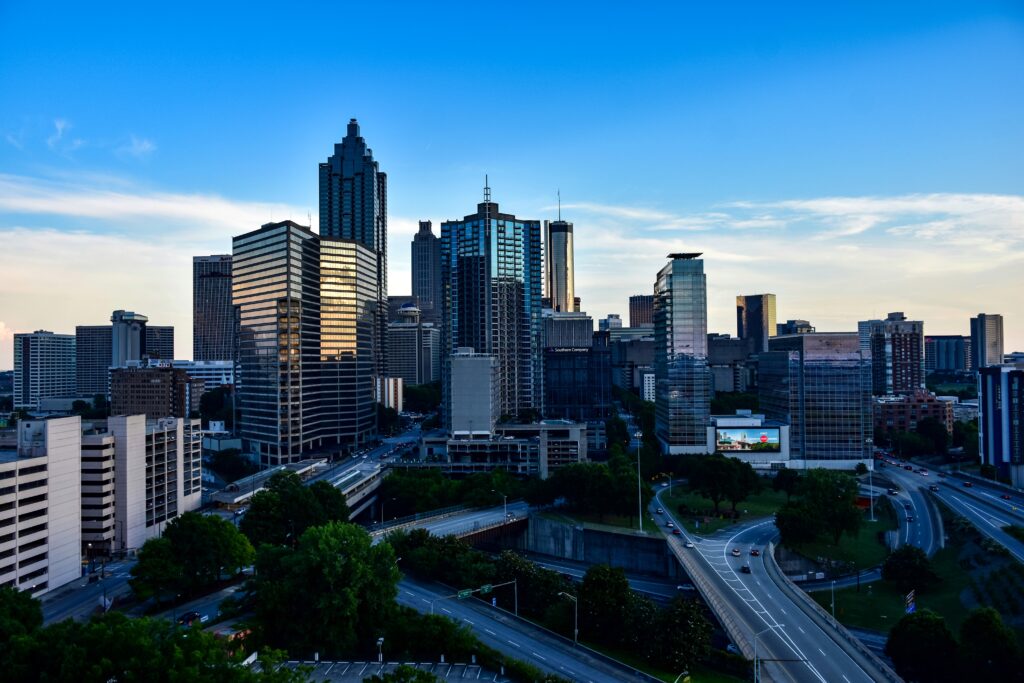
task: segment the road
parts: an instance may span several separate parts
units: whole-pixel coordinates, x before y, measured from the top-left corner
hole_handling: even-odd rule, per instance
[[[628,573],[626,577],[630,586],[633,590],[663,602],[670,600],[681,592],[686,595],[691,596],[696,589],[687,581],[676,582],[635,574]],[[585,563],[553,559],[549,557],[528,553],[524,555],[538,566],[555,571],[570,577],[576,582],[581,581],[587,570],[591,566]]]
[[[686,568],[700,573],[695,583],[706,582],[714,596],[709,602],[720,618],[729,620],[752,641],[761,664],[762,676],[777,681],[806,681],[864,683],[878,679],[859,659],[855,659],[770,578],[766,565],[766,545],[778,535],[771,518],[721,530],[708,537],[693,536],[684,531],[678,536],[667,534],[670,547],[678,557],[688,553],[693,560],[681,560]],[[671,520],[680,528],[677,520],[667,511],[657,519]],[[749,555],[752,547],[762,552],[758,558]],[[661,506],[659,489],[652,507]],[[749,575],[739,570],[744,564],[750,567]],[[740,551],[740,557],[732,557],[734,547]],[[693,542],[694,548],[685,548],[686,541]]]
[[[104,577],[90,584],[86,578],[80,579],[45,595],[41,599],[44,624],[50,624],[70,618],[80,619],[87,617],[99,608],[105,598],[109,600],[126,595],[131,591],[127,583],[131,567],[135,564],[134,560],[122,561],[107,563],[103,569]]]
[[[460,600],[452,598],[435,586],[430,586],[405,578],[399,584],[398,602],[424,613],[430,613],[433,604],[434,613],[446,616],[469,627],[483,643],[519,660],[525,661],[543,670],[574,681],[605,682],[650,680],[634,673],[629,669],[617,666],[589,654],[586,650],[572,647],[572,643],[492,607],[487,603],[474,599]],[[512,605],[501,605],[505,608],[512,609]]]
[[[514,515],[516,519],[520,519],[528,515],[530,510],[529,505],[524,502],[518,501],[508,504],[480,510],[468,510],[441,517],[424,519],[395,527],[373,531],[372,535],[374,544],[380,542],[389,531],[400,529],[407,530],[424,529],[437,536],[456,535],[467,533],[499,523],[506,519],[506,514]]]

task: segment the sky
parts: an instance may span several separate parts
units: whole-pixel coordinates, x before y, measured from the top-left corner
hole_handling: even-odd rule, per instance
[[[317,170],[354,116],[389,181],[389,293],[410,293],[409,243],[419,220],[450,220],[476,211],[486,174],[501,210],[529,219],[554,219],[560,190],[563,217],[575,224],[576,293],[593,317],[628,313],[628,296],[649,292],[670,251],[703,251],[708,284],[709,331],[735,334],[735,295],[775,292],[779,319],[809,319],[820,331],[856,330],[856,322],[898,311],[925,322],[925,334],[969,334],[969,318],[980,312],[1003,314],[1007,351],[1024,350],[1024,8],[1020,2],[682,3],[49,3],[0,1],[0,370],[12,367],[12,333],[40,329],[72,333],[76,324],[103,324],[114,309],[134,310],[176,328],[176,356],[191,357],[191,256],[230,252],[232,236],[286,218],[316,226]]]

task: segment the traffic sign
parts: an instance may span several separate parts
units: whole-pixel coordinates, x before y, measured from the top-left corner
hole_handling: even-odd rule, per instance
[[[468,589],[458,591],[457,599],[462,600],[470,597],[473,591]]]
[[[905,597],[905,613],[910,614],[914,613],[916,609],[915,596],[915,590],[911,590]]]
[[[492,590],[492,585],[490,584],[485,584],[479,589],[482,595],[483,594],[487,594],[491,592]]]

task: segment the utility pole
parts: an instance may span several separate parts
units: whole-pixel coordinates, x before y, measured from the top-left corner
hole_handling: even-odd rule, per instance
[[[641,471],[640,467],[641,449],[641,444],[642,432],[638,430],[634,435],[637,440],[637,473],[638,495],[638,529],[640,533],[643,533],[642,495],[641,494]]]
[[[559,592],[559,595],[567,598],[573,601],[574,605],[574,647],[578,645],[578,600],[577,596],[574,596],[565,592]]]

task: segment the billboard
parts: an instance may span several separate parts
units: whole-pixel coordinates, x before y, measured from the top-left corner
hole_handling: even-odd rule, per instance
[[[780,428],[718,428],[716,432],[716,451],[721,452],[781,452]]]

